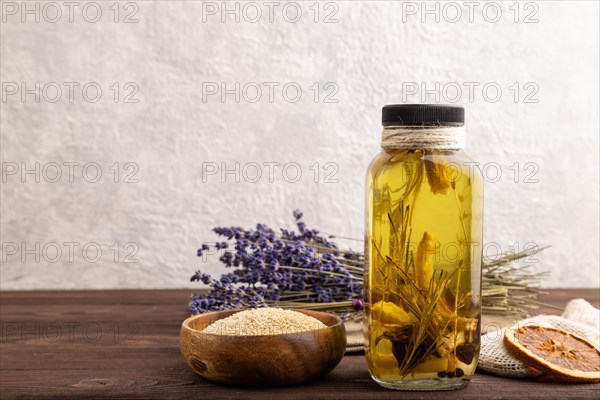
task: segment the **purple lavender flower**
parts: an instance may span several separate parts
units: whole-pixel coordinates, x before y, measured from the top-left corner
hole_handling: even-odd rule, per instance
[[[354,299],[353,298],[352,305],[354,309],[359,311],[363,309],[364,308],[364,304],[362,299]]]
[[[293,215],[295,220],[297,221],[301,219],[303,215],[303,213],[299,210],[297,209],[293,211]]]
[[[263,224],[257,224],[255,230],[245,230],[239,227],[215,227],[214,232],[234,242],[231,247],[227,241],[215,243],[215,249],[224,250],[218,259],[228,268],[233,268],[233,271],[223,274],[218,280],[199,270],[191,277],[191,281],[200,281],[210,286],[209,293],[202,295],[193,294],[189,311],[194,314],[210,311],[233,309],[243,307],[260,307],[272,305],[284,305],[288,302],[308,302],[325,303],[346,302],[353,300],[348,310],[356,309],[356,301],[362,297],[362,270],[356,266],[361,262],[360,253],[340,251],[336,244],[329,241],[316,230],[307,228],[300,211],[295,210],[293,214],[299,232],[281,229],[279,235],[272,229]],[[204,243],[198,251],[199,257],[211,247]]]
[[[210,250],[210,246],[207,244],[202,244],[201,248],[199,250],[198,248],[197,254],[199,257],[202,256],[204,251]]]

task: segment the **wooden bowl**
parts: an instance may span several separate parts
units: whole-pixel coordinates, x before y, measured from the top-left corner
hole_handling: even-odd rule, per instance
[[[199,375],[212,381],[226,384],[248,386],[279,386],[296,384],[312,380],[325,375],[335,368],[343,357],[346,346],[346,338],[344,324],[338,316],[322,312],[303,310],[294,310],[315,318],[327,325],[326,329],[276,335],[232,336],[202,332],[207,326],[240,310],[231,310],[200,314],[189,318],[183,322],[180,333],[180,350],[188,365]]]

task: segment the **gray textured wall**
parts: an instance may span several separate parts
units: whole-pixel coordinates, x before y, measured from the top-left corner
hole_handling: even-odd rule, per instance
[[[495,3],[480,2],[470,11],[465,3],[428,3],[429,9],[439,8],[439,17],[423,13],[421,2],[341,2],[301,3],[302,15],[296,23],[297,3],[276,2],[271,22],[268,3],[228,3],[229,10],[239,6],[239,23],[222,11],[222,2],[140,2],[82,3],[71,11],[63,3],[27,2],[33,14],[23,13],[22,2],[2,2],[1,47],[1,149],[3,178],[1,191],[2,289],[149,287],[187,287],[190,274],[198,267],[218,273],[216,257],[200,260],[194,255],[199,242],[215,240],[211,226],[236,224],[248,227],[258,222],[291,227],[291,209],[303,209],[308,223],[327,231],[362,237],[364,175],[369,160],[378,152],[381,105],[397,102],[458,102],[467,108],[468,152],[486,167],[485,240],[506,246],[531,242],[554,245],[540,257],[536,268],[553,271],[544,286],[595,286],[599,285],[598,96],[598,2],[556,2],[502,3],[499,18]],[[231,90],[240,82],[239,103],[233,94],[209,94],[223,83]],[[239,166],[239,184],[234,174],[221,175],[222,162],[229,169]],[[262,98],[254,103],[257,85],[262,89]],[[302,98],[293,103],[297,88],[302,89]],[[502,167],[502,176],[496,180],[496,166]],[[423,89],[434,89],[423,100]],[[258,163],[263,175],[255,180]],[[63,175],[56,179],[57,164]]]

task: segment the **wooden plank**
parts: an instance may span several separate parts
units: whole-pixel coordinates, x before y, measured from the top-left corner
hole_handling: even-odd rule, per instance
[[[5,398],[29,398],[33,399],[50,398],[76,398],[169,399],[194,398],[211,399],[251,398],[262,399],[317,399],[338,399],[342,397],[350,400],[367,398],[382,399],[492,399],[567,399],[598,398],[599,384],[560,384],[527,380],[516,380],[481,374],[476,375],[466,389],[449,392],[400,392],[383,389],[370,379],[362,356],[349,356],[344,358],[340,366],[324,379],[312,383],[284,388],[254,389],[219,386],[197,377],[184,366],[158,369],[141,366],[136,370],[116,369],[98,371],[78,370],[11,371],[3,373],[2,384]]]
[[[433,398],[456,399],[501,398],[506,399],[599,398],[600,384],[560,384],[547,381],[509,379],[478,373],[466,389],[453,392],[399,392],[382,389],[370,379],[363,355],[347,356],[332,373],[320,381],[288,388],[268,389],[232,388],[213,384],[197,376],[185,365],[178,348],[178,333],[181,322],[186,316],[186,303],[190,290],[140,291],[23,292],[0,292],[0,319],[2,326],[0,341],[0,397],[8,399],[80,398],[167,399],[195,398],[228,399],[235,398],[336,399],[342,397],[350,399],[369,398],[385,399]],[[596,289],[560,289],[542,297],[541,301],[563,307],[570,298],[582,297],[600,307],[600,291]],[[542,309],[543,312],[558,313],[551,309]],[[103,334],[96,337],[98,326]],[[115,336],[116,325],[120,329]]]
[[[154,300],[152,304],[159,305],[185,305],[192,293],[200,291],[198,290],[183,290],[179,289],[175,290],[83,290],[61,291],[0,291],[0,306],[5,305],[20,305],[61,304],[83,303],[88,305],[97,304],[140,304],[149,305],[150,295]]]

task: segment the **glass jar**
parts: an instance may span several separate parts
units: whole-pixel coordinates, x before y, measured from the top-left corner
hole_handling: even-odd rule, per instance
[[[462,107],[434,105],[388,105],[383,108],[382,152],[375,157],[368,168],[366,195],[365,278],[365,349],[369,371],[376,382],[387,388],[413,390],[443,390],[464,387],[475,372],[480,344],[482,229],[483,209],[483,180],[477,164],[462,150],[464,143],[464,111]]]

